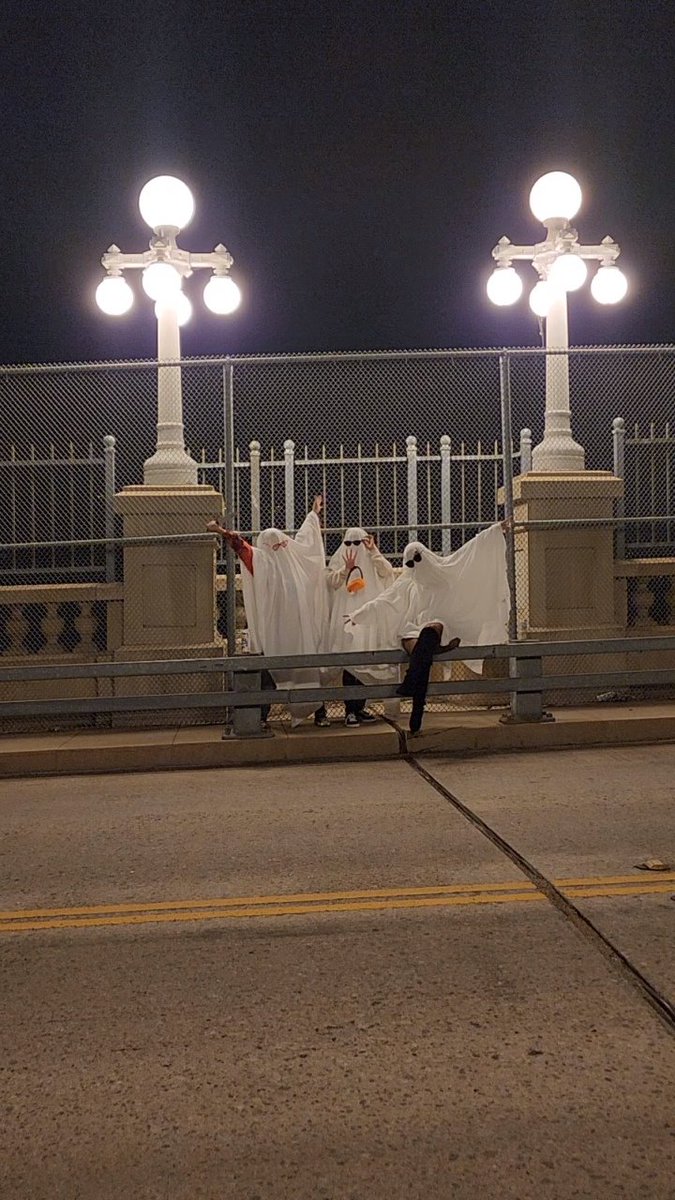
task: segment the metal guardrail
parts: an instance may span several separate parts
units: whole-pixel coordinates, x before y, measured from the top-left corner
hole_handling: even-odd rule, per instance
[[[218,674],[233,683],[210,691],[140,696],[108,696],[0,702],[0,717],[173,710],[183,708],[232,709],[234,736],[251,737],[261,736],[261,704],[321,703],[327,700],[380,700],[394,697],[396,683],[350,687],[326,687],[274,690],[262,688],[261,672],[292,668],[345,667],[407,663],[408,658],[401,650],[310,655],[299,660],[296,656],[245,656],[187,660],[45,665],[0,668],[0,683],[10,681]],[[553,657],[675,651],[675,635],[589,641],[531,642],[470,646],[436,656],[436,662],[509,659],[509,678],[456,680],[430,684],[429,695],[503,693],[510,696],[510,720],[535,722],[550,719],[543,709],[544,693],[553,690],[675,685],[675,669],[592,672],[584,674],[543,675],[543,659]]]

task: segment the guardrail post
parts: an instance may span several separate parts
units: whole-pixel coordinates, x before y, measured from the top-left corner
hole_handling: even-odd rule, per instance
[[[510,696],[510,712],[499,719],[504,723],[533,723],[554,720],[553,715],[543,710],[543,658],[539,655],[513,657],[509,661],[509,674],[512,679],[532,679],[532,690],[512,692]]]
[[[232,734],[227,736],[232,736],[236,738],[257,738],[270,735],[262,729],[261,712],[261,707],[245,707],[233,706],[231,710],[232,714]],[[237,671],[233,673],[233,689],[236,694],[260,692],[262,688],[260,668],[249,671]]]

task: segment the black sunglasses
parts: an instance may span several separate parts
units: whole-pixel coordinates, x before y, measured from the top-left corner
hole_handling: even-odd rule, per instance
[[[345,546],[358,546],[362,544],[362,539],[357,540],[351,541],[347,540],[344,542]]]
[[[416,552],[413,559],[406,561],[405,565],[410,568],[414,567],[415,563],[418,563],[422,561],[422,557],[420,553]]]

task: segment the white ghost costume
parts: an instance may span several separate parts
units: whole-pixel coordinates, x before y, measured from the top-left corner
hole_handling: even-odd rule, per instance
[[[402,575],[389,589],[351,613],[351,620],[358,629],[366,626],[380,650],[398,648],[404,640],[418,637],[424,627],[433,623],[442,625],[441,646],[458,636],[465,645],[501,644],[507,642],[510,595],[507,576],[505,538],[500,524],[495,524],[475,537],[449,557],[441,557],[418,542],[409,544],[404,553]],[[482,660],[467,660],[467,665],[475,672],[482,672]]]
[[[250,647],[253,652],[268,655],[309,655],[324,651],[328,622],[328,601],[325,583],[325,554],[319,517],[311,511],[293,539],[275,528],[260,532],[252,552],[253,572],[245,568],[241,572],[244,603],[250,636]],[[272,675],[278,687],[299,689],[320,686],[319,668],[275,670]],[[294,717],[310,716],[318,704],[294,704],[291,709]]]
[[[377,629],[367,623],[355,628],[346,628],[344,617],[350,616],[366,602],[379,596],[394,582],[394,572],[391,565],[378,549],[368,550],[364,543],[369,536],[363,528],[353,527],[346,531],[342,544],[329,561],[327,572],[331,611],[328,644],[329,652],[375,650],[379,648]],[[395,671],[385,665],[368,667],[350,667],[351,673],[365,683],[380,683],[395,678]],[[348,576],[344,558],[350,552],[356,554],[356,569]],[[364,587],[352,592],[348,591],[348,583],[362,579]],[[355,547],[354,542],[362,543]]]

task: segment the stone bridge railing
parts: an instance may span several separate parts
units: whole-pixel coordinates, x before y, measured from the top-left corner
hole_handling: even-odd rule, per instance
[[[675,625],[674,595],[675,587],[675,557],[669,558],[639,558],[616,560],[614,564],[614,574],[616,585],[616,616],[618,624],[625,625],[627,629],[641,632],[658,627]],[[658,601],[654,591],[650,585],[653,580],[665,580]],[[660,610],[658,621],[653,610],[658,606]]]
[[[3,659],[57,658],[67,654],[90,660],[119,648],[122,638],[122,611],[124,592],[124,584],[105,584],[88,583],[0,587],[0,654]]]

